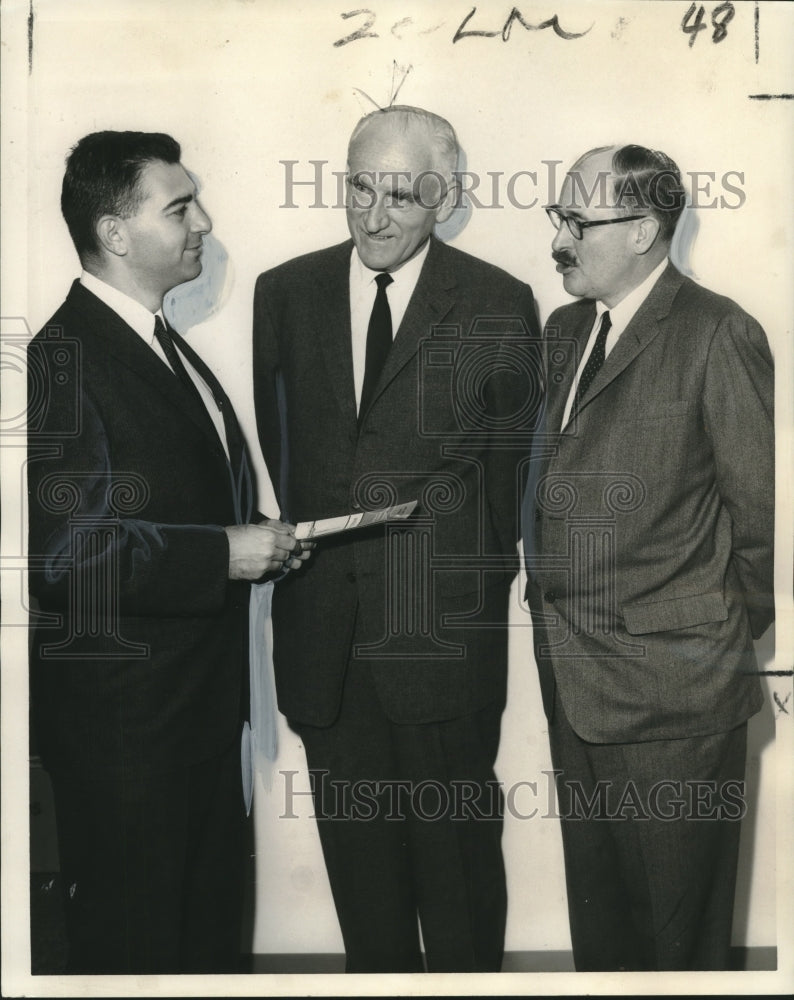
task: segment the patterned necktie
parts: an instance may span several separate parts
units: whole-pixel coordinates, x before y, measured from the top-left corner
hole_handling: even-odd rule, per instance
[[[393,340],[391,314],[386,289],[393,280],[389,273],[380,273],[376,276],[377,292],[370,318],[367,335],[365,370],[359,410],[359,424],[365,414],[374,393],[375,388],[386,359],[391,348]]]
[[[571,420],[577,413],[581,401],[604,362],[607,336],[611,327],[611,320],[609,311],[605,311],[602,317],[600,327],[592,350],[581,374],[570,415]]]

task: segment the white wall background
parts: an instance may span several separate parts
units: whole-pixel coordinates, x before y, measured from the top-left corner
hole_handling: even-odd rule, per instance
[[[296,209],[284,209],[284,159],[297,160],[296,177],[311,179],[309,160],[327,160],[328,202],[337,199],[332,170],[343,170],[347,137],[359,116],[372,108],[357,87],[383,106],[409,66],[398,100],[435,110],[455,124],[471,171],[537,171],[537,188],[524,177],[515,194],[536,207],[477,210],[454,245],[491,261],[533,285],[543,319],[566,298],[549,255],[552,230],[541,207],[549,199],[544,161],[561,161],[557,176],[585,149],[613,142],[636,142],[667,151],[684,170],[716,174],[702,202],[727,194],[719,180],[728,170],[744,173],[740,208],[703,208],[691,265],[701,283],[732,297],[764,324],[778,360],[781,594],[789,593],[791,548],[787,507],[791,463],[792,201],[791,101],[751,101],[749,94],[790,92],[794,18],[787,4],[760,3],[757,60],[753,3],[738,3],[724,40],[714,43],[710,24],[691,45],[681,26],[689,2],[519,3],[525,21],[537,25],[557,12],[564,30],[589,33],[572,41],[514,24],[511,37],[452,38],[473,5],[464,0],[424,3],[370,0],[377,37],[332,44],[366,23],[348,0],[174,0],[167,4],[150,0],[40,0],[34,3],[32,68],[26,77],[25,4],[4,4],[19,67],[4,110],[16,145],[4,144],[4,156],[18,187],[3,203],[4,223],[17,226],[14,246],[4,239],[4,266],[3,317],[24,317],[35,332],[61,302],[79,267],[57,206],[65,153],[80,136],[102,128],[167,131],[183,144],[183,162],[201,179],[202,201],[231,260],[231,275],[222,309],[189,332],[192,343],[215,369],[235,403],[255,455],[263,509],[273,509],[272,493],[256,442],[250,383],[251,297],[256,274],[288,258],[346,238],[343,210],[313,208],[310,188],[295,189]],[[309,803],[298,799],[299,820],[283,820],[283,782],[277,773],[270,794],[256,790],[257,903],[254,948],[262,952],[339,951],[341,944]],[[776,806],[778,792],[791,786],[773,741],[776,720],[788,746],[792,710],[779,710],[771,695],[786,699],[791,678],[770,680],[766,707],[753,721],[748,776],[757,791],[745,829],[734,941],[749,945],[780,945],[775,886],[781,885],[776,827],[788,806]],[[507,948],[517,950],[566,949],[569,943],[558,823],[538,818],[506,821],[505,850],[510,891]],[[510,690],[497,773],[506,784],[544,779],[550,764],[527,618],[515,588],[511,638]],[[792,652],[790,616],[763,645],[767,669],[790,669]],[[500,31],[513,4],[481,2],[465,30]],[[280,769],[300,771],[295,787],[307,788],[302,750],[282,719]],[[706,25],[716,4],[705,4]]]

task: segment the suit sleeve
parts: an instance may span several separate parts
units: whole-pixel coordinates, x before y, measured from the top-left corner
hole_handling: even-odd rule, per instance
[[[158,524],[118,514],[137,489],[145,493],[149,485],[112,468],[112,451],[100,415],[87,392],[81,397],[79,432],[73,436],[59,435],[59,430],[70,425],[66,408],[74,408],[74,394],[52,381],[45,421],[29,438],[28,476],[30,588],[44,610],[63,611],[83,599],[87,612],[105,602],[112,612],[124,616],[166,617],[203,616],[221,612],[226,601],[228,581],[228,541],[222,526],[190,526]]]
[[[491,509],[494,514],[503,552],[513,555],[520,533],[520,507],[524,484],[520,481],[525,459],[531,450],[532,413],[539,413],[543,388],[539,354],[541,341],[534,297],[529,285],[521,284],[519,293],[507,315],[522,320],[523,334],[507,336],[502,342],[494,377],[489,383],[490,411],[500,428],[486,452],[485,465],[485,487]]]
[[[285,410],[286,402],[280,389],[281,382],[277,329],[272,312],[273,303],[268,287],[268,274],[262,274],[256,281],[253,311],[253,389],[257,428],[260,445],[277,498],[283,509],[285,500],[282,494],[282,428],[285,422]]]
[[[737,310],[726,315],[720,322],[711,343],[707,366],[703,405],[706,428],[713,445],[719,494],[732,519],[732,560],[740,581],[754,637],[758,638],[774,619],[774,386],[773,363],[764,331],[752,318]]]

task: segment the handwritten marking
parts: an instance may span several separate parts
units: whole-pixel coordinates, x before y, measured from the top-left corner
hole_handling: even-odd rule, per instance
[[[375,108],[379,110],[382,110],[381,106],[372,98],[365,92],[359,88],[354,88],[354,91],[360,94],[365,98],[372,103]]]
[[[749,99],[758,100],[794,100],[794,94],[752,94],[748,95]]]
[[[396,101],[398,95],[405,81],[412,70],[413,66],[410,64],[406,67],[398,67],[395,60],[393,63],[392,88],[392,94],[389,102],[389,106],[392,106]],[[403,74],[402,78],[395,90],[394,87],[394,80],[395,72],[399,69]]]
[[[622,36],[625,29],[629,22],[628,18],[620,17],[615,28],[611,33],[611,37],[616,40],[619,40]]]
[[[513,24],[517,21],[528,31],[539,31],[551,27],[557,36],[566,40],[570,40],[582,37],[592,30],[593,24],[585,31],[579,33],[569,32],[560,27],[558,16],[554,15],[550,18],[536,25],[529,24],[523,17],[518,8],[513,7],[504,25],[501,30],[488,31],[479,29],[465,30],[466,26],[477,11],[476,5],[464,19],[453,38],[453,44],[465,37],[496,37],[501,34],[504,43],[508,41],[511,33]]]
[[[458,42],[463,37],[495,37],[500,34],[499,30],[494,31],[476,30],[468,31],[464,32],[465,26],[474,15],[477,9],[475,5],[461,24],[457,30],[453,40],[453,44]]]
[[[392,25],[391,32],[395,37],[402,39],[403,35],[398,33],[398,29],[401,29],[414,23],[414,19],[411,17],[406,17]]]
[[[376,19],[376,15],[374,11],[365,8],[347,12],[343,12],[340,16],[344,19],[347,19],[362,15],[368,16],[365,24],[349,35],[337,40],[333,43],[334,47],[339,47],[359,39],[366,38],[375,38],[380,37],[374,32],[370,31]]]
[[[759,0],[755,0],[754,9],[754,30],[755,52],[755,61],[758,65],[760,50],[760,13]]]
[[[557,14],[537,24],[530,24],[517,7],[513,6],[502,27],[492,30],[465,28],[478,10],[474,5],[458,27],[452,40],[453,45],[463,38],[476,37],[494,38],[501,36],[503,43],[509,40],[514,24],[519,23],[526,31],[540,31],[551,28],[557,36],[565,40],[581,38],[592,30],[595,22],[583,32],[570,32],[561,27]],[[365,19],[363,24],[353,32],[333,42],[333,47],[339,47],[364,38],[379,38],[378,33],[372,30],[377,17],[376,11],[368,7],[340,13],[340,16],[345,20],[361,16]],[[394,23],[390,29],[392,35],[402,41],[405,31],[415,25],[414,17],[406,16]],[[428,34],[441,28],[446,22],[442,21],[437,24],[416,33]]]
[[[782,713],[789,714],[789,713],[785,706],[791,698],[791,691],[787,694],[785,699],[781,702],[777,692],[773,692],[773,698],[779,709],[778,714]]]
[[[412,64],[406,66],[399,66],[395,60],[393,60],[392,75],[390,94],[389,98],[386,104],[382,106],[375,101],[371,96],[358,87],[353,89],[372,104],[376,109],[381,110],[385,107],[391,107],[396,101],[398,95],[406,79],[413,68]],[[398,71],[402,73],[402,77],[395,89],[395,76]]]
[[[712,43],[717,44],[723,41],[727,35],[727,26],[735,15],[735,5],[727,0],[713,9],[711,16],[711,22],[713,30]],[[706,25],[702,23],[705,13],[705,8],[701,5],[698,9],[696,3],[692,3],[681,23],[681,30],[690,36],[689,41],[689,48],[693,46],[699,31],[706,30]],[[688,23],[695,14],[695,19],[693,24]]]
[[[29,4],[28,25],[28,52],[29,74],[32,74],[33,64],[34,36],[34,24],[35,16],[33,6],[33,0],[30,0]]]

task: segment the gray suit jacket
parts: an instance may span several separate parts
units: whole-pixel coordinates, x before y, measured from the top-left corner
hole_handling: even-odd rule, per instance
[[[370,405],[358,429],[354,391],[349,298],[350,241],[288,262],[258,277],[254,306],[254,392],[260,441],[284,516],[296,523],[418,498],[411,538],[396,539],[390,550],[383,527],[322,541],[309,564],[277,585],[273,605],[275,671],[280,710],[294,721],[327,726],[336,716],[355,626],[357,643],[379,645],[371,667],[385,711],[396,721],[419,722],[458,717],[505,695],[507,593],[517,569],[519,466],[528,453],[531,431],[540,403],[537,324],[530,287],[492,266],[434,240]],[[395,575],[394,546],[406,556],[416,544],[415,561],[401,564],[411,579]]]
[[[567,715],[578,735],[592,742],[627,742],[691,736],[730,730],[759,709],[761,694],[752,642],[773,619],[773,366],[763,329],[731,300],[703,289],[668,265],[587,390],[576,421],[558,432],[576,364],[595,319],[594,302],[585,299],[554,311],[545,332],[549,390],[544,437],[537,441],[524,508],[524,533],[528,563],[528,596],[535,626],[535,649],[548,713],[555,680]]]

